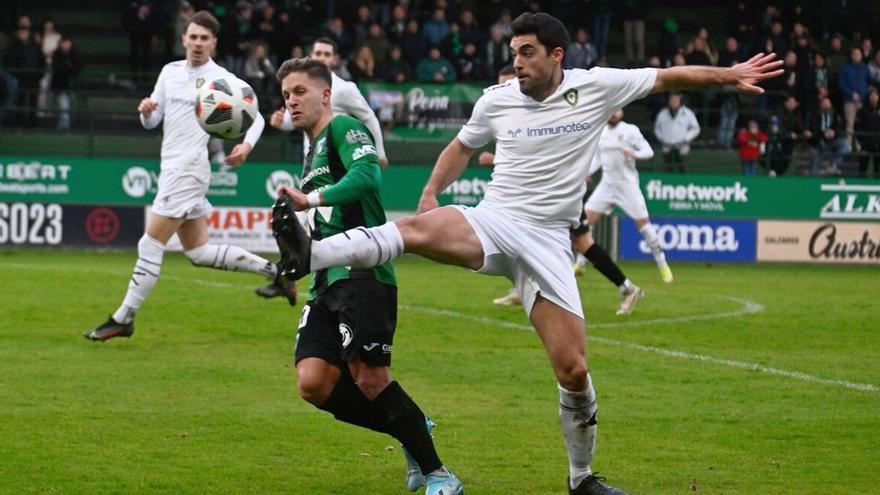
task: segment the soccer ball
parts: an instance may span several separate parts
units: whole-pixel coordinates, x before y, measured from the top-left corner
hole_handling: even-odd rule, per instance
[[[257,98],[252,88],[245,82],[235,78],[218,78],[202,85],[198,90],[195,107],[195,115],[200,126],[211,136],[223,139],[236,139],[245,133],[251,125],[256,117],[258,110]]]

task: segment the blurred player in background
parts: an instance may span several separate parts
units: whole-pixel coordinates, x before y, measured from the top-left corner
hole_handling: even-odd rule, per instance
[[[138,257],[123,302],[107,321],[84,334],[88,340],[103,341],[115,337],[130,337],[134,331],[133,318],[158,281],[167,242],[177,233],[187,258],[196,266],[257,273],[271,280],[278,278],[275,264],[236,246],[209,243],[206,219],[212,208],[206,197],[211,175],[207,149],[209,135],[199,126],[194,112],[197,90],[201,85],[218,78],[237,78],[210,59],[217,42],[218,21],[208,12],[202,11],[195,14],[188,23],[182,37],[187,59],[169,63],[162,70],[151,95],[141,101],[138,107],[142,124],[146,129],[153,129],[163,122],[163,136],[161,154],[161,170],[157,192],[146,226],[145,233],[138,243]],[[265,120],[258,114],[242,142],[233,148],[226,161],[232,167],[243,164],[264,130]],[[295,300],[295,293],[288,290],[289,295]]]
[[[650,222],[645,200],[639,186],[639,176],[636,166],[636,160],[644,160],[652,158],[655,153],[636,126],[622,121],[624,113],[622,109],[612,114],[603,132],[589,170],[590,177],[600,168],[603,172],[601,181],[587,201],[585,208],[589,224],[594,225],[605,215],[610,214],[614,206],[618,206],[633,220],[654,256],[663,281],[667,283],[673,283],[673,275],[660,245],[657,231]]]
[[[342,421],[392,436],[402,443],[407,459],[407,488],[413,492],[425,483],[427,495],[460,495],[463,489],[458,479],[444,467],[437,454],[430,435],[432,424],[418,406],[391,376],[390,368],[397,317],[397,282],[393,265],[389,262],[371,268],[332,267],[315,272],[299,324],[295,354],[299,392],[304,399]],[[287,187],[273,210],[273,231],[277,233],[291,224],[300,225],[294,211],[308,210],[312,238],[321,239],[355,228],[363,229],[384,224],[386,220],[379,193],[381,171],[373,139],[364,124],[348,115],[334,115],[331,109],[332,82],[331,73],[325,64],[315,59],[291,59],[282,64],[277,74],[293,124],[302,130],[313,145],[305,159],[300,190]]]
[[[502,275],[513,281],[522,296],[524,309],[543,344],[558,383],[560,423],[569,460],[568,494],[573,495],[625,495],[625,491],[608,485],[592,469],[597,429],[597,398],[587,364],[585,323],[579,292],[571,267],[569,228],[575,227],[582,210],[577,198],[584,195],[588,170],[606,122],[616,110],[648,94],[716,85],[732,85],[743,91],[762,93],[759,83],[784,73],[774,54],[760,54],[732,67],[686,66],[624,70],[604,68],[562,70],[562,63],[570,37],[561,21],[545,13],[524,13],[511,22],[516,80],[488,89],[477,102],[468,123],[441,153],[420,198],[418,214],[376,227],[353,229],[327,238],[310,240],[295,221],[290,225],[291,232],[278,234],[285,240],[280,264],[284,273],[295,278],[330,267],[366,268],[385,264],[406,252],[489,275]],[[496,139],[495,169],[484,198],[477,207],[439,206],[437,196],[461,175],[474,151]]]

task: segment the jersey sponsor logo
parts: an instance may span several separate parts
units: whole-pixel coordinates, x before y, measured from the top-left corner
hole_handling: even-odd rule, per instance
[[[304,186],[309,183],[317,176],[322,175],[329,174],[330,170],[329,166],[322,166],[311,170],[301,181],[301,185]]]
[[[155,192],[154,187],[158,180],[153,173],[141,167],[136,166],[128,169],[122,178],[122,183],[123,189],[128,196],[135,198],[139,198],[144,196],[149,192]]]
[[[345,138],[347,143],[350,144],[360,143],[365,144],[372,144],[372,140],[368,134],[362,130],[358,129],[351,129],[345,133]]]
[[[522,131],[522,128],[518,128],[516,129],[509,129],[506,131],[512,138],[516,139]]]
[[[566,102],[571,106],[575,106],[578,101],[578,91],[573,88],[566,91],[563,96]]]
[[[577,133],[589,131],[593,126],[587,122],[572,122],[553,126],[539,127],[530,127],[526,128],[526,135],[529,137],[544,137],[565,134]]]
[[[350,344],[353,338],[353,334],[349,326],[344,323],[340,323],[338,329],[342,339],[342,347],[347,348]]]
[[[367,345],[363,345],[363,349],[368,352],[372,350],[380,345],[379,343],[374,342]]]
[[[284,170],[274,170],[267,178],[265,184],[265,189],[268,197],[275,199],[278,188],[282,186],[291,187],[297,187],[297,183],[296,178],[286,171]]]
[[[198,77],[196,80],[196,87],[197,89],[201,87],[205,82],[205,79],[202,77]]]
[[[821,184],[821,190],[837,193],[823,205],[820,211],[820,218],[827,219],[861,219],[880,220],[880,186],[872,185],[850,185],[842,184]]]
[[[371,144],[366,144],[359,147],[352,152],[352,160],[356,160],[364,156],[372,154],[373,155],[377,154],[375,147]]]

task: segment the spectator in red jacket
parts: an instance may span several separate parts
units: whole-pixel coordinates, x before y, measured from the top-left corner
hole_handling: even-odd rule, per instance
[[[766,134],[760,130],[758,123],[754,120],[750,120],[747,129],[742,129],[737,136],[737,140],[740,146],[739,155],[742,166],[743,174],[747,176],[754,176],[756,172],[757,164],[760,157],[764,150],[765,145],[768,139]]]

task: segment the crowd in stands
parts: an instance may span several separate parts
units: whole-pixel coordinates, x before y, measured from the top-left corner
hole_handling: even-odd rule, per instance
[[[880,86],[880,2],[830,1],[779,4],[741,1],[731,2],[725,32],[710,32],[706,26],[684,29],[657,4],[636,0],[480,0],[374,0],[370,1],[240,0],[131,0],[120,18],[130,43],[129,69],[134,72],[158,72],[157,58],[172,59],[183,57],[179,39],[188,19],[196,10],[209,9],[222,23],[216,60],[246,80],[263,94],[277,95],[274,71],[284,59],[305,55],[312,40],[327,36],[339,45],[335,70],[340,77],[354,81],[421,82],[490,82],[511,60],[508,44],[512,17],[524,11],[548,11],[568,23],[572,38],[564,60],[565,67],[621,66],[734,65],[759,52],[772,52],[785,62],[785,75],[765,84],[766,93],[757,98],[744,97],[732,88],[718,92],[652,96],[645,101],[655,122],[655,136],[664,150],[664,161],[671,170],[686,171],[685,157],[692,142],[739,150],[745,173],[757,173],[754,163],[762,164],[772,176],[785,174],[798,151],[810,151],[809,173],[838,173],[846,157],[859,157],[862,174],[867,170],[872,153],[880,152],[880,119],[876,96]],[[16,88],[37,88],[18,104],[30,108],[53,91],[59,108],[69,104],[70,81],[81,65],[71,40],[59,34],[50,19],[36,27],[23,15],[0,49],[8,76],[0,86],[0,100]],[[646,47],[646,26],[650,22],[658,41]],[[71,119],[58,117],[58,128],[67,128]],[[700,136],[700,124],[716,130]],[[872,157],[875,176],[880,170],[877,156]],[[19,125],[32,125],[30,118],[22,118]],[[266,97],[267,108],[279,104]],[[164,53],[153,53],[164,42]]]

